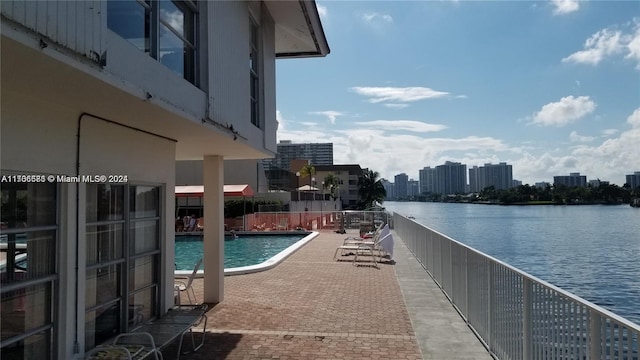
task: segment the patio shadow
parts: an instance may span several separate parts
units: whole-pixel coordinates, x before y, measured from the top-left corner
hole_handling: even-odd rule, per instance
[[[243,336],[242,334],[223,332],[225,333],[206,333],[205,338],[204,346],[196,352],[183,354],[180,358],[182,359],[197,360],[219,360],[226,359],[233,350],[237,347]],[[177,358],[178,343],[177,341],[162,350],[163,359],[173,359]],[[191,345],[190,338],[186,335],[182,346],[184,351],[188,351]],[[196,341],[200,340],[196,337]]]

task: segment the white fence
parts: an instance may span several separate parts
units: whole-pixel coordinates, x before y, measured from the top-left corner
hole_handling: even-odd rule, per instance
[[[583,299],[539,279],[398,214],[394,214],[395,230],[426,270],[442,289],[453,305],[494,356],[500,359],[575,359],[596,360],[602,359],[639,360],[639,326]]]

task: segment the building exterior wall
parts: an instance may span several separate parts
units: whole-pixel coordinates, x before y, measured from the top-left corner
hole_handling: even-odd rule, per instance
[[[397,198],[406,198],[408,195],[408,175],[404,173],[402,173],[394,176],[394,181],[396,189],[396,194]]]
[[[479,168],[476,166],[474,166],[468,170],[469,172],[469,191],[473,193],[476,193],[481,191],[482,189],[480,184],[479,173]]]
[[[291,160],[309,160],[311,165],[333,165],[333,143],[293,143],[286,141],[281,141],[277,146],[277,153],[274,159],[265,159],[264,162],[266,170],[271,170],[276,168],[291,171],[290,166]]]
[[[435,183],[436,175],[435,177],[436,169],[429,167],[425,167],[419,171],[420,193],[424,194],[425,193],[435,193]]]
[[[342,206],[345,209],[353,208],[357,205],[359,200],[358,188],[358,182],[361,175],[362,177],[363,169],[358,165],[349,165],[337,164],[335,165],[321,165],[315,166],[316,172],[316,184],[320,189],[322,186],[322,182],[327,175],[331,173],[335,175],[339,179],[338,192]]]
[[[215,71],[209,72],[209,97],[208,101],[209,117],[219,123],[233,125],[235,130],[247,138],[247,141],[258,146],[271,153],[275,153],[275,88],[270,84],[275,84],[275,64],[274,23],[267,9],[257,3],[249,12],[247,3],[240,1],[215,1],[206,3],[211,14],[209,18],[214,19],[209,25],[208,47],[210,51],[208,66],[215,66]],[[252,17],[261,30],[260,42],[261,48],[261,60],[259,69],[262,95],[260,129],[250,122],[251,114],[249,106],[250,81],[247,61],[250,50],[250,21]],[[272,131],[267,133],[264,129]]]
[[[24,97],[9,91],[3,91],[2,116],[2,174],[82,175],[127,175],[127,183],[159,186],[161,190],[160,219],[173,219],[175,170],[173,165],[175,156],[175,141],[139,131],[87,115],[79,115],[78,109],[69,108],[37,99]],[[59,226],[57,261],[61,265],[58,272],[60,297],[53,299],[54,312],[60,318],[54,325],[54,331],[60,339],[56,357],[70,359],[74,357],[73,348],[77,330],[81,347],[85,329],[86,263],[82,254],[86,254],[85,239],[87,235],[85,225],[77,226],[76,215],[80,224],[86,223],[86,190],[88,183],[58,182],[59,195],[58,202]],[[173,278],[173,221],[160,221],[162,228],[159,234],[163,262],[158,284],[168,284]],[[173,304],[172,289],[160,289],[160,307],[165,309]],[[76,250],[80,255],[78,265],[80,271],[76,271]],[[79,169],[75,154],[79,155]],[[79,292],[74,291],[76,283]]]
[[[123,320],[105,330],[111,336],[128,329],[129,304],[135,305],[143,298],[145,306],[137,307],[145,320],[160,315],[173,305],[174,230],[176,159],[210,160],[203,168],[206,191],[205,207],[216,210],[222,209],[224,160],[261,159],[275,154],[275,23],[264,2],[190,2],[181,4],[195,12],[197,33],[194,39],[197,57],[193,78],[170,69],[169,64],[151,56],[111,25],[109,5],[153,6],[155,16],[160,16],[159,6],[174,4],[166,2],[44,1],[2,1],[1,40],[2,63],[0,169],[3,174],[56,176],[56,182],[42,190],[36,184],[3,186],[3,204],[18,210],[17,192],[26,195],[30,222],[53,212],[56,220],[46,226],[51,242],[37,241],[38,225],[25,222],[27,231],[4,211],[2,232],[15,245],[17,236],[27,232],[30,276],[38,276],[32,263],[53,264],[46,280],[54,290],[49,300],[25,292],[17,278],[19,271],[13,270],[1,273],[12,281],[10,290],[2,282],[2,310],[11,311],[22,298],[29,307],[23,320],[26,327],[7,332],[11,324],[0,317],[3,334],[1,358],[79,359],[86,350],[101,342],[96,335],[101,309],[111,311],[111,299],[100,304],[97,293],[105,288],[96,274],[118,269],[117,319]],[[251,123],[250,100],[250,72],[247,65],[250,43],[250,17],[258,24],[260,49],[258,59],[260,120],[257,127]],[[222,259],[222,211],[209,211],[204,233],[211,251],[205,250],[205,264],[219,264]],[[204,301],[223,300],[222,267],[207,266]],[[282,2],[272,7],[280,12],[280,22],[299,15],[290,25],[303,20],[304,8],[314,2]],[[113,259],[104,260],[105,250],[123,248]],[[327,45],[320,28],[299,29],[322,37],[320,42]],[[126,285],[152,282],[138,293]],[[83,176],[108,176],[109,180],[77,180]],[[38,339],[27,333],[38,328]],[[162,56],[183,52],[168,50]],[[46,329],[39,331],[38,322],[43,322]],[[45,199],[46,207],[38,206]],[[286,40],[280,46],[287,49]]]
[[[100,59],[106,48],[106,23],[104,15],[106,11],[106,1],[2,1],[2,14],[13,21],[58,43],[79,54],[100,63]]]
[[[513,180],[512,171],[512,166],[505,163],[501,163],[497,164],[484,164],[484,174],[483,185],[482,189],[489,186],[493,186],[497,189],[505,190],[511,188]]]
[[[408,181],[407,190],[407,196],[412,197],[420,194],[419,191],[419,182],[415,180],[412,179]]]
[[[579,173],[570,173],[570,176],[554,176],[554,186],[561,185],[571,187],[575,186],[586,187],[587,185],[587,180],[586,176],[582,175]]]
[[[382,183],[383,183],[383,187],[385,188],[386,194],[385,200],[390,201],[396,200],[395,188],[395,184],[390,182],[389,181],[385,179]]]
[[[436,183],[435,192],[441,194],[447,195],[454,194],[461,194],[466,192],[466,183],[467,185],[466,176],[466,165],[459,163],[446,161],[445,164],[436,167]]]
[[[640,187],[640,171],[638,171],[631,174],[625,176],[626,180],[626,184],[627,184],[633,189]]]

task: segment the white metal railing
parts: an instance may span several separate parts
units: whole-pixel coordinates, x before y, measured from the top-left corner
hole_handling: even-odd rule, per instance
[[[604,359],[639,360],[640,327],[630,321],[572,294],[459,242],[403,216],[394,213],[395,231],[441,288],[457,310],[494,356],[500,359],[582,359],[589,360]]]

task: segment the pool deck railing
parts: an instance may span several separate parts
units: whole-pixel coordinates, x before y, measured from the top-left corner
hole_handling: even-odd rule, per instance
[[[639,348],[640,326],[605,309],[463,244],[399,214],[394,214],[395,230],[428,273],[435,281],[468,324],[498,359],[613,359],[636,360],[640,359]]]

